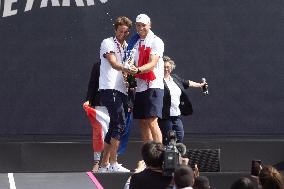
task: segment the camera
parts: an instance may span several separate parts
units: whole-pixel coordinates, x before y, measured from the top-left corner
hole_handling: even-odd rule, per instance
[[[184,144],[180,143],[176,143],[177,139],[176,134],[176,132],[172,130],[170,130],[168,134],[168,137],[169,143],[165,148],[164,158],[163,167],[163,175],[166,176],[172,176],[175,170],[180,164],[180,159],[186,152],[186,148]]]

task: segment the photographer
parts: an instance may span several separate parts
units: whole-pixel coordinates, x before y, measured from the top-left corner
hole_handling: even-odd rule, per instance
[[[149,188],[162,189],[169,188],[173,188],[173,175],[176,168],[181,165],[187,165],[189,160],[182,157],[186,151],[186,146],[182,144],[176,143],[177,139],[175,131],[170,131],[168,137],[170,141],[169,145],[165,146],[161,143],[155,142],[153,141],[145,143],[142,147],[141,151],[142,157],[147,167],[143,170],[140,169],[138,163],[138,171],[135,172],[142,171],[137,173],[133,175],[130,181],[130,189]]]
[[[142,171],[140,173],[136,173],[132,175],[129,188],[132,189],[147,189],[145,188],[165,189],[171,185],[172,181],[172,176],[166,177],[168,176],[163,176],[163,166],[164,154],[165,150],[163,144],[157,142],[151,141],[152,142],[147,142],[143,145],[141,150],[142,156],[143,159],[146,165],[146,168]]]
[[[175,130],[177,134],[177,142],[182,142],[184,135],[184,130],[182,122],[179,116],[191,115],[193,111],[191,103],[186,93],[186,89],[190,87],[199,88],[208,87],[207,83],[204,81],[201,83],[199,83],[189,80],[182,79],[175,74],[171,74],[173,70],[174,70],[176,66],[173,60],[167,56],[163,56],[164,64],[164,95],[163,100],[162,119],[158,119],[160,129],[162,133],[163,139],[163,144],[168,144],[167,133],[171,130]]]

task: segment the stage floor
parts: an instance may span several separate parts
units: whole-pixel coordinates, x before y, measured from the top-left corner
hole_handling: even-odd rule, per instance
[[[1,173],[0,176],[0,188],[3,189],[58,189],[96,189],[97,187],[96,186],[85,172],[79,172],[73,173],[75,172],[72,173],[13,173],[8,175],[8,173]]]

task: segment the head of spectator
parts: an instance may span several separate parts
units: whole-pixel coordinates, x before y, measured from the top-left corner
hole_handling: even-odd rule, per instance
[[[174,175],[174,182],[177,189],[180,189],[188,187],[193,187],[194,183],[194,173],[192,169],[188,166],[183,165],[181,166],[175,170]]]
[[[169,57],[167,56],[163,56],[164,66],[164,76],[166,79],[169,75],[170,77],[171,72],[175,69],[176,65],[173,60]]]
[[[121,45],[126,39],[129,35],[129,29],[130,29],[132,25],[132,21],[128,18],[124,16],[119,16],[116,20],[114,24],[115,32],[115,36],[119,43],[120,41]]]
[[[141,150],[142,156],[143,159],[147,167],[159,168],[162,169],[163,162],[164,150],[165,150],[163,144],[158,142],[150,141],[148,142],[147,142],[143,145]]]
[[[249,178],[243,177],[241,178],[240,178],[237,180],[231,185],[230,189],[254,189],[254,186],[252,182]]]
[[[149,17],[145,14],[139,14],[136,18],[136,28],[137,32],[139,35],[141,39],[145,39],[151,28],[151,21]]]
[[[259,180],[260,184],[262,187],[262,189],[284,189],[284,185],[283,176],[277,169],[272,166],[268,165],[269,166],[264,166],[261,170],[259,176]]]
[[[204,176],[199,176],[197,177],[196,177],[194,182],[193,189],[209,189],[210,187],[210,185],[208,177]]]

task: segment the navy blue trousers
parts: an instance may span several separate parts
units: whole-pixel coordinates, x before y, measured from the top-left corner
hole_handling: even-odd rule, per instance
[[[184,135],[184,131],[183,124],[179,116],[172,116],[167,119],[160,119],[158,120],[159,126],[161,130],[163,138],[163,144],[166,145],[169,143],[168,137],[168,133],[170,130],[174,130],[176,132],[177,138],[177,143],[182,143],[183,141]]]
[[[127,101],[127,95],[124,94],[118,91],[111,89],[108,89],[104,90],[100,90],[100,94],[101,102],[102,106],[106,106],[107,109],[110,117],[109,129],[105,137],[105,142],[109,144],[110,144],[111,137],[112,138],[119,140],[120,140],[122,136],[124,133],[126,124],[125,111],[124,107]]]

